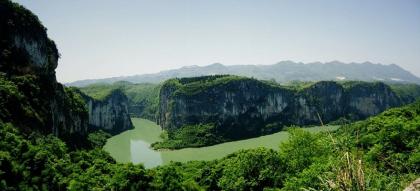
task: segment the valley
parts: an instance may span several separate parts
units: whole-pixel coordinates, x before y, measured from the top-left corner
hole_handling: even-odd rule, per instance
[[[346,65],[339,62],[307,64],[283,62],[272,66],[226,66],[215,64],[205,67],[184,67],[179,70],[170,70],[151,76],[123,77],[100,80],[101,84],[91,84],[92,80],[79,82],[89,86],[75,87],[61,84],[57,79],[56,71],[61,55],[57,47],[68,47],[65,40],[56,35],[59,46],[53,41],[39,17],[25,7],[11,0],[0,0],[0,191],[69,190],[73,191],[96,190],[188,191],[219,190],[281,191],[300,190],[356,191],[397,190],[415,190],[420,179],[420,91],[419,78],[394,64],[385,66],[368,63]],[[85,67],[78,67],[80,61],[96,55],[106,61],[106,56],[121,58],[118,54],[97,54],[100,46],[105,49],[113,47],[101,46],[102,40],[94,40],[93,47],[80,45],[74,46],[88,54],[65,57],[81,57],[77,62],[71,62],[70,68],[87,71]],[[78,25],[89,17],[83,14],[83,18],[75,22],[82,33],[72,33],[71,40],[75,40],[92,25]],[[130,39],[130,43],[124,42],[124,48],[141,46]],[[118,11],[112,6],[112,11],[100,13],[101,17]],[[129,52],[124,52],[124,57],[133,61]],[[154,43],[156,48],[174,50]],[[146,55],[147,51],[134,51]],[[68,74],[78,73],[67,69]],[[105,22],[113,29],[112,22]],[[67,14],[75,18],[79,14]],[[101,7],[102,3],[91,7]],[[101,30],[102,35],[108,30]]]
[[[176,162],[201,161],[205,161],[223,158],[229,154],[236,152],[243,149],[254,149],[260,147],[264,147],[270,149],[278,150],[280,143],[288,140],[288,135],[287,131],[283,131],[272,134],[250,139],[229,142],[211,146],[198,148],[188,148],[177,150],[163,150],[159,151],[153,150],[150,146],[151,143],[162,140],[159,136],[162,132],[160,127],[153,122],[145,119],[137,118],[131,118],[135,127],[133,130],[129,130],[108,139],[108,140],[104,147],[105,151],[109,152],[112,157],[118,162],[124,162],[122,163],[132,162],[135,164],[143,163],[147,169],[149,168],[164,164],[168,164],[172,161]],[[329,126],[319,127],[314,127],[302,128],[306,131],[313,133],[336,130],[339,126]]]
[[[413,102],[420,94],[420,86],[415,84],[387,84],[380,82],[370,82],[348,81],[339,82],[331,81],[309,82],[295,82],[288,85],[282,85],[272,81],[259,80],[242,76],[224,75],[216,75],[187,78],[178,78],[170,79],[160,84],[136,84],[128,82],[116,82],[112,84],[95,84],[80,88],[81,92],[87,95],[99,100],[113,92],[120,92],[128,98],[124,103],[131,117],[140,117],[155,121],[166,131],[164,138],[152,144],[154,149],[179,149],[191,147],[204,147],[231,141],[241,140],[275,133],[290,125],[304,126],[325,123],[342,124],[364,119],[377,114],[387,109]]]

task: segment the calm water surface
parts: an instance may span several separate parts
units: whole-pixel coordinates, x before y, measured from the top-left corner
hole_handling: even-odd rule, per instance
[[[135,129],[124,132],[108,139],[104,149],[109,152],[114,159],[118,162],[125,163],[131,162],[135,164],[143,163],[146,168],[151,168],[163,164],[167,164],[171,161],[185,162],[193,160],[209,160],[218,159],[242,149],[250,149],[260,147],[264,147],[274,149],[278,149],[280,143],[286,141],[288,138],[288,133],[284,131],[269,135],[244,140],[229,142],[211,146],[198,148],[188,148],[171,151],[156,151],[150,148],[151,143],[161,140],[159,136],[161,132],[160,126],[151,121],[138,118],[132,118]],[[326,126],[324,127],[318,127],[306,128],[304,129],[310,132],[316,132],[330,130],[334,130],[338,128],[337,126]]]
[[[161,153],[150,148],[151,143],[155,142],[160,140],[159,136],[161,132],[160,127],[153,122],[144,119],[134,118],[132,119],[135,129],[126,131],[118,135],[114,136],[109,139],[104,147],[105,150],[109,152],[114,159],[118,162],[131,162],[135,164],[143,163],[146,168],[149,168],[157,166],[163,163]]]

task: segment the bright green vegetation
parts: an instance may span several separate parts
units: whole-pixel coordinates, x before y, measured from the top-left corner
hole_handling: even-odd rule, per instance
[[[124,132],[109,139],[104,147],[105,151],[108,151],[116,161],[125,163],[130,162],[136,163],[140,162],[144,163],[146,167],[151,167],[163,164],[167,164],[171,161],[180,162],[186,162],[196,160],[205,160],[205,161],[223,158],[229,154],[244,149],[249,149],[263,147],[277,150],[280,142],[288,141],[288,133],[284,131],[269,135],[238,141],[229,142],[211,146],[198,148],[188,148],[177,150],[164,150],[156,151],[151,148],[149,144],[162,140],[160,136],[162,132],[159,126],[149,120],[137,118],[132,118],[135,129]],[[327,126],[325,127],[318,127],[304,128],[305,131],[312,132],[314,133],[329,130],[334,130],[339,126]],[[132,150],[133,147],[141,149],[142,150]]]
[[[139,117],[146,118],[151,120],[155,120],[158,106],[160,85],[154,84],[145,83],[139,84],[134,84],[127,82],[116,82],[112,84],[96,84],[90,85],[86,87],[80,88],[82,92],[94,98],[99,100],[104,99],[114,91],[118,89],[122,91],[129,99],[129,111],[131,116],[135,117]]]
[[[92,85],[91,84],[92,88],[85,88],[87,89],[81,88],[81,90],[82,92],[97,100],[103,100],[108,96],[116,89],[119,89],[108,85],[94,84],[96,85]]]
[[[176,170],[177,182],[195,182],[209,190],[258,190],[276,187],[280,190],[300,190],[304,189],[313,190],[400,190],[410,182],[420,176],[420,141],[420,102],[416,103],[402,108],[391,109],[376,117],[372,117],[367,120],[344,126],[332,134],[327,133],[313,134],[297,129],[290,130],[291,135],[288,142],[283,142],[280,146],[278,152],[261,148],[257,149],[239,151],[220,160],[209,162],[172,163],[168,166],[158,167],[160,171],[167,172]]]
[[[201,92],[211,87],[220,86],[228,84],[232,82],[251,81],[257,83],[261,85],[265,85],[268,87],[281,87],[280,85],[274,82],[270,81],[258,80],[251,78],[241,76],[229,75],[208,75],[210,76],[205,76],[185,78],[176,78],[167,80],[163,83],[162,87],[171,87],[176,88],[175,95],[179,94],[184,95],[193,95]]]
[[[311,86],[317,82],[311,81],[298,81],[294,80],[296,81],[291,81],[284,83],[281,84],[285,86],[283,87],[286,87],[290,89],[300,91],[298,90],[303,90]]]
[[[376,117],[339,128],[336,132],[315,134],[299,129],[289,129],[289,140],[280,144],[278,151],[266,148],[260,148],[238,151],[221,159],[204,162],[172,163],[157,168],[145,169],[142,165],[118,164],[105,152],[98,148],[93,149],[69,150],[64,142],[50,135],[33,134],[27,137],[11,124],[0,123],[0,190],[26,190],[30,189],[69,190],[201,190],[261,190],[265,188],[277,188],[281,190],[298,190],[302,189],[327,190],[400,190],[420,175],[420,102],[405,107],[391,109]],[[107,136],[98,134],[90,137],[96,141],[91,145],[103,145],[97,142]],[[158,135],[157,131],[149,129],[150,135]],[[154,142],[158,137],[145,136]],[[194,151],[197,160],[200,156],[199,152]]]
[[[196,125],[187,125],[173,131],[168,131],[166,138],[162,141],[151,144],[153,148],[158,149],[164,148],[165,149],[178,149],[188,147],[199,147],[208,145],[212,145],[227,141],[221,136],[219,136],[215,133],[216,129],[214,124],[200,124]]]
[[[145,170],[140,166],[134,166],[131,164],[115,164],[114,160],[105,152],[98,148],[90,150],[79,150],[75,151],[69,150],[66,144],[56,137],[50,135],[46,136],[38,134],[33,134],[30,138],[21,133],[17,128],[10,124],[0,123],[0,158],[0,190],[88,190],[94,188],[100,188],[106,190],[113,188],[117,188],[120,190],[125,190],[130,188],[137,189],[147,187],[150,178],[145,174]]]

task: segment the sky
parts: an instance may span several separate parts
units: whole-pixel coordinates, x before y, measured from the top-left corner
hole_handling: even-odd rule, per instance
[[[250,64],[262,65],[273,64],[283,60],[290,60],[298,62],[326,62],[336,60],[346,62],[369,62],[387,64],[396,64],[420,77],[420,0],[248,0],[125,0],[121,1],[99,0],[14,0],[34,12],[48,29],[48,34],[57,44],[61,57],[56,73],[57,78],[60,82],[151,73],[193,65],[208,65],[214,63],[221,63],[225,65]]]

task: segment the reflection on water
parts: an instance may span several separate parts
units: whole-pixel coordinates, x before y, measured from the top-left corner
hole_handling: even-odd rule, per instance
[[[106,145],[104,146],[104,150],[108,151],[113,158],[118,162],[126,163],[131,162],[137,164],[143,163],[146,168],[150,168],[155,167],[163,163],[162,157],[160,153],[150,148],[150,145],[153,143],[161,140],[159,136],[161,132],[160,127],[153,122],[145,119],[133,118],[132,120],[135,127],[134,129],[123,132],[108,139]]]
[[[220,144],[207,147],[195,148],[188,148],[172,151],[156,151],[150,148],[151,144],[158,141],[161,141],[160,135],[162,131],[156,123],[148,120],[137,118],[131,118],[136,129],[129,130],[108,139],[104,148],[117,162],[124,163],[131,162],[135,164],[143,163],[146,168],[150,168],[155,167],[161,164],[167,164],[171,161],[185,162],[193,160],[208,160],[219,159],[229,154],[242,149],[250,149],[260,147],[278,149],[278,145],[283,141],[288,140],[288,133],[283,131],[269,135],[249,139],[230,142]],[[328,130],[333,130],[338,128],[338,126],[327,126],[323,127],[303,128],[310,132],[316,132]]]
[[[150,148],[150,143],[140,140],[135,140],[131,139],[130,142],[131,161],[135,164],[143,163],[146,168],[150,168],[155,167],[161,165],[163,161],[162,160],[161,153],[154,150]]]

